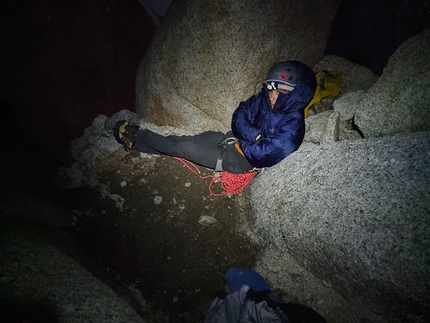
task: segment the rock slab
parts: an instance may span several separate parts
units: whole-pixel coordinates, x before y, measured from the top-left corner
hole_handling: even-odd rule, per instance
[[[351,302],[360,302],[367,308],[386,315],[404,317],[410,313],[412,307],[424,311],[430,300],[429,281],[430,244],[429,240],[430,226],[430,132],[423,132],[410,135],[400,135],[378,139],[367,139],[345,142],[336,142],[298,151],[268,170],[251,185],[253,216],[253,224],[262,239],[282,252],[292,255],[305,268],[318,277],[328,282],[342,295]]]

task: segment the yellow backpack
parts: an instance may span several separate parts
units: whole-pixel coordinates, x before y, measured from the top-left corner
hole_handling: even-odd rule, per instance
[[[322,98],[328,97],[333,98],[339,95],[340,91],[340,85],[343,80],[343,72],[322,70],[316,73],[317,85],[314,97],[305,109],[304,114],[305,118],[307,118],[309,114],[309,109],[311,106],[320,102]]]

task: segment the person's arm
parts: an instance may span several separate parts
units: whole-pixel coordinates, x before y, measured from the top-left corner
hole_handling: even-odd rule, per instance
[[[253,121],[258,112],[260,96],[257,95],[250,98],[246,101],[240,103],[238,107],[233,114],[232,119],[231,127],[234,135],[238,139],[251,142],[255,142],[260,134],[258,128],[253,125]]]
[[[269,167],[274,165],[286,157],[299,148],[303,140],[305,131],[304,124],[297,119],[290,119],[285,125],[271,133],[266,134],[264,138],[254,142],[243,140],[239,141],[241,148],[249,162],[255,167]]]

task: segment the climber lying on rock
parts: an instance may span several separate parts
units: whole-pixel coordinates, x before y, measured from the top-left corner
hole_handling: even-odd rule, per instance
[[[127,121],[118,121],[114,130],[115,139],[123,145],[126,151],[134,150],[145,153],[162,154],[183,158],[200,165],[220,171],[225,171],[236,174],[240,174],[263,169],[274,165],[298,149],[303,140],[305,131],[304,109],[313,98],[317,84],[314,72],[306,64],[296,61],[285,61],[274,65],[269,71],[261,92],[240,103],[238,107],[233,114],[231,125],[232,130],[226,133],[209,131],[197,135],[187,136],[163,136],[146,129],[140,129],[137,125],[131,124]]]

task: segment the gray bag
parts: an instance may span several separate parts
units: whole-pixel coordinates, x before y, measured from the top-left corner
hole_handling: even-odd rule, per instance
[[[271,309],[264,300],[258,303],[245,298],[250,288],[246,285],[242,285],[240,289],[233,293],[229,294],[223,299],[216,297],[205,316],[205,323],[247,323],[251,322],[260,323],[284,323],[288,322],[283,312],[279,309]]]

